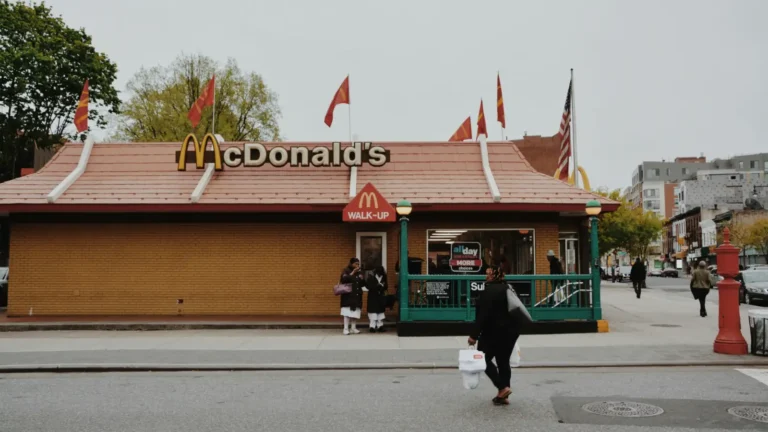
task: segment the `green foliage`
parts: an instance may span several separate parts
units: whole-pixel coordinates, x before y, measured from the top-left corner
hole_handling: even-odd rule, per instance
[[[616,212],[601,214],[598,232],[599,246],[599,252],[602,256],[616,249],[621,249],[633,256],[646,259],[650,243],[657,239],[661,233],[662,227],[662,221],[654,211],[646,211],[639,207],[634,208],[618,189],[613,191],[599,190],[596,193],[607,198],[622,203]]]
[[[24,3],[0,0],[0,180],[4,181],[18,176],[22,167],[32,166],[35,144],[43,150],[77,136],[65,134],[68,127],[74,133],[73,120],[74,114],[85,80],[89,79],[90,95],[89,118],[100,126],[107,124],[103,114],[95,109],[98,105],[113,113],[118,111],[119,101],[117,90],[113,86],[118,68],[103,54],[93,49],[91,37],[83,30],[67,27],[62,18],[53,16],[51,9],[44,4],[30,5]]]
[[[280,141],[278,121],[280,113],[276,94],[267,87],[259,74],[242,72],[235,61],[231,59],[221,68],[209,57],[198,55],[181,55],[168,67],[161,66],[141,70],[128,82],[129,100],[122,106],[123,118],[116,136],[131,141],[157,142],[180,141],[191,131],[200,136],[212,129],[212,107],[204,108],[199,126],[194,130],[187,116],[190,109],[211,77],[215,74],[215,131],[229,141]]]

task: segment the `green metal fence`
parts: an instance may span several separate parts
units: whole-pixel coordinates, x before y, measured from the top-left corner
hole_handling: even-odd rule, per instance
[[[592,275],[573,275],[515,275],[506,277],[507,282],[514,288],[520,298],[527,307],[533,319],[537,321],[556,320],[594,320],[601,319],[599,292],[599,284],[594,284]],[[475,300],[483,290],[484,276],[430,275],[408,275],[408,289],[400,289],[400,321],[473,321],[475,317]],[[598,285],[593,291],[593,285]]]

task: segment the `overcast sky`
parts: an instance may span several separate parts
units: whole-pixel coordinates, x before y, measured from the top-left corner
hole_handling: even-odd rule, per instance
[[[85,27],[97,49],[106,53],[119,67],[117,87],[124,91],[127,80],[140,68],[168,63],[181,52],[206,54],[222,62],[233,56],[244,70],[257,71],[278,95],[283,114],[280,125],[287,140],[316,141],[348,140],[347,106],[339,106],[331,130],[322,121],[335,90],[349,72],[353,131],[365,140],[446,140],[469,114],[475,124],[480,100],[484,99],[490,140],[500,139],[501,131],[495,115],[496,72],[500,70],[507,116],[506,136],[551,135],[557,132],[567,89],[570,67],[575,69],[577,147],[579,162],[587,171],[593,186],[628,187],[633,169],[642,161],[703,154],[709,158],[766,151],[765,134],[768,63],[766,59],[768,0],[530,0],[468,1],[446,0],[302,0],[46,0],[71,26]]]

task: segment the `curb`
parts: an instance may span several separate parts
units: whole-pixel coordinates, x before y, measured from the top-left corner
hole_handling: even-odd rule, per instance
[[[456,363],[437,363],[421,362],[419,363],[381,363],[359,364],[340,363],[332,364],[263,364],[259,365],[233,364],[126,364],[119,363],[105,364],[25,364],[0,366],[0,374],[24,373],[70,373],[143,372],[222,371],[263,371],[332,370],[399,370],[406,369],[429,370],[458,370]],[[541,363],[521,364],[519,368],[524,369],[586,368],[667,367],[707,367],[730,366],[768,367],[768,358],[764,361],[748,359],[735,359],[718,361],[700,361],[696,362],[684,361],[650,362],[624,362],[620,363],[602,362],[568,363]]]
[[[341,329],[343,323],[314,323],[310,322],[304,323],[248,323],[234,322],[212,323],[200,323],[195,323],[8,323],[0,324],[0,332],[56,331],[79,330],[114,331],[150,331],[173,330],[229,329]],[[384,323],[384,328],[391,329],[396,328],[396,323]]]

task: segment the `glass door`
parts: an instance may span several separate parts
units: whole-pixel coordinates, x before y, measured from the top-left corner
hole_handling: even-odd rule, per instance
[[[359,232],[357,235],[356,249],[358,258],[360,259],[362,271],[366,278],[372,273],[377,266],[382,266],[386,269],[387,256],[386,253],[386,232]]]

